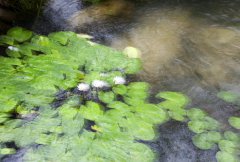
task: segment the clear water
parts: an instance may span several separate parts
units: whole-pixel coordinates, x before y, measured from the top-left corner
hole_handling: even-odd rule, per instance
[[[188,107],[199,107],[204,109],[213,117],[222,123],[225,130],[230,129],[227,123],[229,116],[236,115],[240,115],[240,111],[236,105],[224,102],[216,97],[216,94],[221,91],[231,91],[240,93],[240,0],[214,0],[210,1],[206,0],[174,0],[170,1],[164,0],[146,1],[143,3],[129,3],[122,0],[111,1],[110,5],[106,3],[82,9],[82,5],[81,1],[68,1],[54,0],[45,10],[43,18],[36,22],[34,29],[39,32],[45,33],[57,30],[70,30],[87,33],[93,35],[98,42],[106,44],[119,50],[123,50],[127,46],[132,46],[140,49],[142,53],[143,69],[138,75],[138,80],[142,80],[151,83],[152,87],[152,95],[159,91],[169,90],[182,92],[186,94],[191,98],[192,102]],[[215,156],[217,148],[207,151],[202,151],[193,146],[191,139],[193,135],[188,129],[185,123],[180,123],[172,121],[163,125],[159,128],[160,136],[158,140],[149,144],[159,156],[159,161],[170,162],[197,162],[216,161]],[[43,20],[46,25],[41,26]],[[111,13],[108,12],[110,7]]]

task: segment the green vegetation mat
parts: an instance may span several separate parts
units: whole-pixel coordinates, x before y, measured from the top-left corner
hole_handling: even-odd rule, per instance
[[[130,162],[152,162],[156,157],[155,153],[146,145],[138,141],[148,141],[156,139],[157,135],[155,127],[171,119],[179,121],[187,121],[190,130],[197,134],[193,138],[194,145],[202,149],[211,149],[216,143],[221,148],[216,157],[221,160],[228,159],[238,160],[239,146],[239,135],[233,132],[220,133],[220,124],[214,119],[208,116],[206,112],[196,108],[185,110],[189,100],[184,94],[173,92],[161,92],[155,96],[163,101],[155,105],[149,102],[149,85],[144,82],[130,82],[128,76],[137,73],[141,68],[141,60],[134,58],[129,58],[120,52],[104,46],[96,44],[72,32],[58,32],[45,36],[37,35],[23,28],[17,27],[9,30],[7,34],[0,37],[0,45],[6,49],[6,55],[0,56],[0,136],[0,159],[15,153],[22,149],[26,150],[22,161],[39,162],[47,161],[72,162],[80,161],[103,162],[111,161]],[[239,119],[236,117],[230,119],[230,124],[239,129]]]

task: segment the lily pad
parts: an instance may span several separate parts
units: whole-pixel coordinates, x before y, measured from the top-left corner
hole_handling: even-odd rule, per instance
[[[238,162],[240,160],[236,155],[226,152],[222,151],[218,151],[220,152],[217,152],[216,157],[218,162]]]
[[[32,36],[33,33],[30,31],[20,27],[15,27],[11,29],[7,32],[7,34],[8,36],[13,38],[14,39],[19,42],[23,42],[29,40]]]
[[[228,121],[231,126],[237,129],[240,129],[240,117],[230,117]]]
[[[204,119],[207,115],[207,113],[200,109],[196,108],[191,108],[191,109],[187,111],[187,115],[190,120],[199,120]]]
[[[218,132],[211,131],[209,132],[198,134],[193,137],[193,141],[194,145],[201,149],[205,150],[213,148],[217,142],[219,142],[221,139],[221,134]]]

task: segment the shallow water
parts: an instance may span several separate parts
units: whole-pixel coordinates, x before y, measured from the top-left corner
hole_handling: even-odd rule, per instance
[[[233,115],[240,115],[240,112],[236,105],[224,102],[216,96],[219,91],[227,91],[240,92],[240,0],[204,1],[189,0],[167,1],[161,0],[129,5],[129,2],[118,1],[116,11],[110,14],[105,10],[106,4],[94,6],[92,8],[82,9],[84,5],[78,1],[71,2],[68,11],[64,12],[64,5],[68,5],[68,1],[61,5],[61,0],[56,2],[46,8],[44,20],[50,22],[44,26],[39,26],[43,20],[36,22],[34,29],[39,32],[45,33],[57,30],[72,30],[78,32],[85,32],[94,36],[96,41],[110,46],[117,49],[122,50],[127,46],[134,46],[142,51],[143,69],[138,75],[138,79],[151,83],[152,87],[152,94],[166,90],[179,91],[185,93],[191,98],[192,102],[188,107],[199,107],[205,109],[213,117],[222,123],[225,130],[230,129],[226,119]],[[196,148],[192,143],[191,138],[194,135],[188,129],[185,123],[180,123],[172,121],[159,127],[160,136],[157,141],[148,143],[160,157],[158,161],[171,162],[195,162],[216,161],[215,156],[217,148],[207,151],[203,151]]]
[[[191,106],[200,107],[206,110],[211,116],[220,121],[225,129],[229,129],[227,122],[229,116],[240,114],[239,109],[234,105],[229,104],[217,98],[216,94],[221,91],[227,91],[240,92],[240,34],[239,21],[240,11],[237,9],[240,5],[239,1],[202,2],[182,3],[181,1],[174,3],[164,3],[158,2],[142,8],[136,13],[137,21],[123,35],[114,37],[111,41],[111,46],[122,51],[127,46],[131,46],[139,48],[142,53],[143,67],[143,71],[138,75],[141,80],[151,83],[152,87],[152,93],[154,94],[159,91],[166,90],[180,91],[190,96],[192,102]],[[216,161],[214,154],[218,148],[208,151],[201,151],[192,146],[190,138],[192,136],[187,129],[188,126],[172,122],[160,127],[159,131],[161,132],[159,140],[153,144],[158,146],[157,151],[162,161],[172,162],[173,161],[183,162],[202,161]]]

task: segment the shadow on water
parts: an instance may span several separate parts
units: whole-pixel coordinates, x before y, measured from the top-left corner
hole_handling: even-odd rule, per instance
[[[216,94],[220,91],[224,90],[240,92],[240,9],[240,0],[223,0],[219,1],[215,0],[177,0],[169,1],[165,0],[151,1],[143,1],[143,3],[132,3],[121,0],[113,1],[90,7],[78,0],[51,0],[44,11],[44,15],[35,22],[33,29],[40,33],[46,33],[59,30],[69,30],[87,33],[93,35],[96,41],[109,45],[117,49],[122,50],[127,46],[133,46],[138,48],[142,51],[143,71],[138,74],[138,79],[151,83],[152,87],[152,93],[165,90],[180,91],[188,95],[192,101],[191,107],[200,107],[207,111],[211,116],[220,121],[225,129],[229,129],[227,122],[228,117],[234,115],[240,115],[239,109],[234,105],[225,102],[217,98]],[[197,162],[216,161],[215,156],[217,148],[207,151],[202,151],[193,146],[191,138],[194,135],[188,129],[185,123],[180,123],[172,121],[158,127],[160,134],[158,141],[148,143],[160,157],[158,161],[171,162]]]

